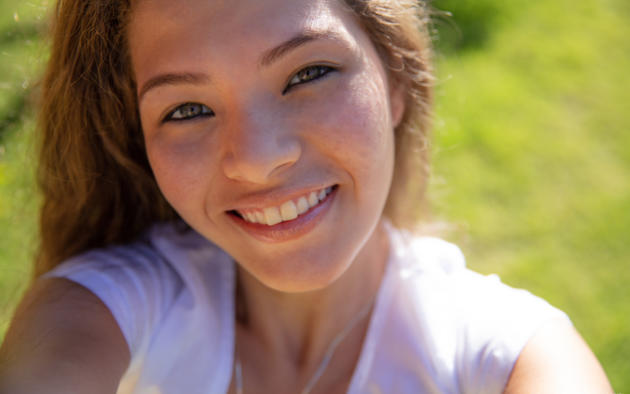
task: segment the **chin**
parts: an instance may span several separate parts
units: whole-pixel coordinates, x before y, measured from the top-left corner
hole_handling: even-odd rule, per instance
[[[282,278],[279,280],[277,279],[271,283],[267,282],[261,282],[268,287],[276,291],[286,293],[303,293],[321,290],[324,289],[334,282],[338,278],[328,278],[325,280],[318,278]]]
[[[303,260],[297,264],[293,263],[264,265],[265,267],[242,267],[264,285],[279,292],[290,293],[300,293],[320,290],[327,287],[339,279],[351,264],[350,262],[343,263],[343,259],[338,259],[328,258],[322,263]]]

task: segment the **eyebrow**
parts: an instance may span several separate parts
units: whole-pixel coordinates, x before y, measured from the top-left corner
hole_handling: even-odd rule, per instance
[[[260,67],[267,67],[276,62],[292,51],[310,42],[317,40],[323,40],[344,41],[339,34],[331,30],[312,30],[308,29],[300,33],[280,44],[264,52],[260,58],[258,63]],[[143,84],[138,93],[138,101],[141,101],[143,96],[150,90],[158,87],[167,85],[196,84],[206,83],[211,79],[208,75],[201,73],[193,73],[186,72],[182,73],[170,73],[160,74],[151,78]]]
[[[317,40],[325,40],[342,41],[341,35],[331,30],[327,30],[323,31],[319,30],[310,30],[310,29],[302,32],[273,48],[267,51],[260,57],[259,66],[266,67],[277,61],[284,56],[285,56],[290,52],[309,42]]]
[[[210,79],[208,75],[200,73],[167,73],[165,74],[160,74],[151,78],[143,85],[138,94],[138,101],[141,101],[142,97],[150,90],[161,86],[168,85],[191,84],[207,83]]]

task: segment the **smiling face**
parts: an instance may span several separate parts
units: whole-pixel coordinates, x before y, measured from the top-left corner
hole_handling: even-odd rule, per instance
[[[335,0],[270,0],[206,1],[138,0],[129,23],[129,46],[138,88],[140,114],[149,161],[160,188],[167,200],[189,225],[229,253],[245,269],[267,286],[283,291],[304,291],[322,288],[343,274],[367,243],[379,221],[391,183],[394,159],[394,127],[401,119],[404,104],[401,91],[389,89],[386,73],[372,44],[351,13]]]

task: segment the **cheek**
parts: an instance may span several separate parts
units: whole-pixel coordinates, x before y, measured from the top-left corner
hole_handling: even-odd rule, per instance
[[[393,146],[394,136],[390,121],[389,104],[383,81],[372,73],[365,72],[351,79],[346,83],[336,88],[333,94],[327,98],[321,107],[321,111],[316,118],[324,136],[321,140],[328,152],[336,152],[341,165],[351,168],[351,175],[358,176],[365,173],[372,174],[391,171],[389,163],[393,161]]]
[[[209,180],[210,173],[208,159],[211,156],[208,151],[208,142],[202,140],[173,142],[167,136],[159,134],[145,140],[150,164],[159,187],[165,197],[177,212],[184,214],[189,209],[203,203],[203,191]]]

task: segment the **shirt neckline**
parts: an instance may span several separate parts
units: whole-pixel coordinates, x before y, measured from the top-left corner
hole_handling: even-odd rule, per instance
[[[356,393],[366,379],[375,351],[376,341],[384,323],[383,314],[392,292],[391,278],[400,244],[394,227],[385,220],[385,227],[389,238],[390,246],[385,270],[378,288],[374,307],[370,316],[368,327],[360,353],[347,390],[347,394]],[[236,262],[232,259],[229,276],[231,276],[230,288],[228,292],[232,297],[226,297],[228,305],[223,309],[231,313],[229,317],[224,317],[224,321],[230,321],[223,327],[229,329],[229,345],[224,349],[232,349],[228,351],[224,358],[231,366],[226,385],[225,392],[229,389],[234,372],[236,352],[236,325],[235,321],[236,313]]]

